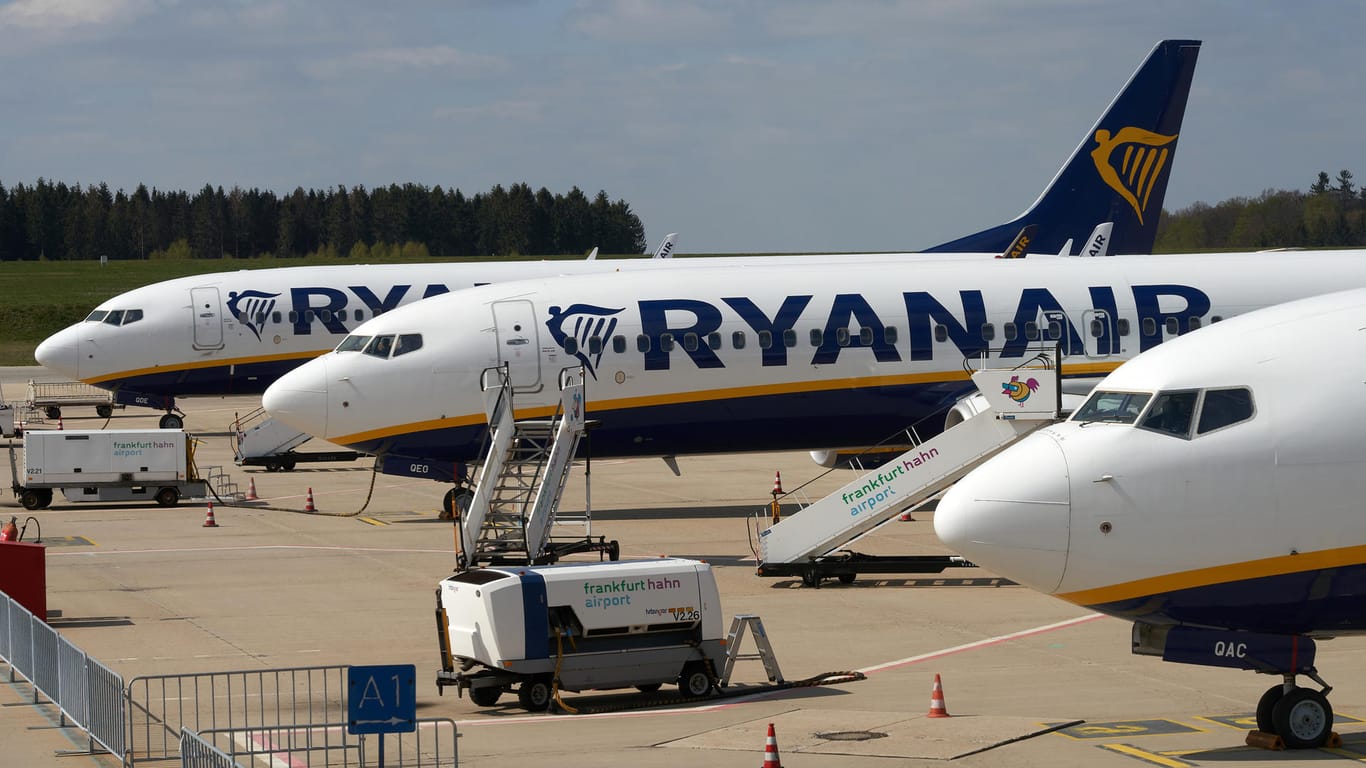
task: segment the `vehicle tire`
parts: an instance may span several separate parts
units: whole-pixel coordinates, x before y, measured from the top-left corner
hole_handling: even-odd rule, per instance
[[[176,414],[168,413],[162,416],[159,421],[159,428],[164,429],[183,429],[183,421],[182,417]]]
[[[281,471],[281,464],[277,461],[272,460],[265,462],[264,467],[267,472],[277,472]]]
[[[608,543],[608,555],[609,561],[615,562],[620,559],[620,546],[618,541],[614,540]]]
[[[1273,708],[1273,719],[1276,734],[1282,737],[1288,749],[1310,749],[1324,746],[1329,740],[1333,723],[1333,711],[1325,695],[1315,690],[1304,688],[1296,688],[1281,699]]]
[[[1264,733],[1275,734],[1275,727],[1273,717],[1273,711],[1275,706],[1285,694],[1283,684],[1277,684],[1266,691],[1259,700],[1256,710],[1256,719],[1257,729]]]
[[[38,510],[45,506],[42,501],[41,489],[24,489],[20,495],[20,501],[23,507],[27,510]]]
[[[280,470],[287,472],[293,472],[297,465],[296,460],[285,460],[280,463]]]
[[[54,406],[48,406],[44,408],[45,417],[49,419],[57,419],[61,418],[61,411],[60,407]]]
[[[525,709],[532,712],[542,712],[548,709],[552,700],[552,693],[549,679],[544,677],[533,677],[525,680],[518,689],[518,703]]]
[[[443,498],[441,520],[453,520],[468,511],[474,495],[469,489],[463,486],[457,486],[447,491]]]
[[[492,707],[496,704],[502,693],[502,688],[495,686],[485,686],[487,687],[471,688],[469,690],[470,698],[473,703],[482,707]]]
[[[637,685],[635,687],[639,692],[649,694],[654,693],[660,690],[662,686],[660,683],[650,683],[652,684]]]
[[[809,587],[819,587],[820,578],[812,569],[807,571],[803,572],[801,577],[803,585]]]
[[[98,405],[95,410],[98,417],[107,419],[113,416],[113,407],[109,405]]]
[[[170,487],[164,487],[159,489],[155,496],[155,500],[160,506],[167,507],[175,506],[180,501],[180,493],[176,488]]]
[[[857,574],[853,573],[842,573],[837,576],[839,583],[847,585],[852,584],[855,582]]]
[[[692,661],[685,665],[678,681],[680,692],[683,696],[691,698],[706,696],[712,691],[713,681],[705,663],[701,661]]]

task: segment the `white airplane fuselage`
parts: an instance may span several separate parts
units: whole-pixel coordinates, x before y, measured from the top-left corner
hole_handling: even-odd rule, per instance
[[[588,373],[588,414],[602,423],[592,433],[593,456],[655,455],[871,445],[907,425],[932,416],[922,429],[929,435],[942,426],[942,411],[971,390],[964,361],[992,348],[994,358],[1020,361],[1042,342],[1062,345],[1065,375],[1099,377],[1134,355],[1194,328],[1258,308],[1351,284],[1366,284],[1366,260],[1359,251],[1070,259],[1032,256],[1023,260],[925,261],[694,269],[667,274],[619,274],[506,283],[443,296],[378,317],[353,331],[358,344],[387,335],[420,337],[421,349],[383,358],[357,351],[332,352],[283,377],[265,395],[266,409],[294,427],[362,451],[456,462],[475,459],[485,428],[480,382],[483,370],[506,363],[512,372],[519,416],[547,415],[557,400],[556,375],[564,367],[584,365]]]

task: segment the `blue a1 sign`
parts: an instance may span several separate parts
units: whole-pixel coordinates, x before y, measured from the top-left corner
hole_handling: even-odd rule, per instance
[[[348,732],[353,735],[368,734],[412,732],[416,730],[415,665],[351,666],[348,670]]]

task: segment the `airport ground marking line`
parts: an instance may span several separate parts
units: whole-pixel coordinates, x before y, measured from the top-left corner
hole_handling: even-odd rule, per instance
[[[871,674],[964,652],[1075,626],[1102,618],[1105,614],[1091,613],[1079,617],[980,640],[948,648],[856,670],[864,674]]]
[[[1125,744],[1105,744],[1099,746],[1103,749],[1126,755],[1147,762],[1169,768],[1190,768],[1193,764],[1188,761],[1167,757]]]
[[[1342,748],[1325,747],[1320,750],[1337,756],[1357,762],[1366,762],[1366,756],[1348,749]]]
[[[95,552],[84,551],[48,553],[52,557],[93,557],[107,555],[146,554],[177,554],[203,552],[224,552],[266,550],[295,550],[412,554],[452,554],[449,549],[378,548],[372,547],[312,546],[298,545],[247,545],[249,546],[229,547],[180,548],[125,550],[106,550]]]

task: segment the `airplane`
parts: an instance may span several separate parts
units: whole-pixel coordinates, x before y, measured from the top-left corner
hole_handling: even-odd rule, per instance
[[[642,272],[580,276],[495,284],[438,297],[384,314],[358,327],[337,349],[286,374],[266,391],[262,404],[275,418],[297,429],[356,450],[381,456],[382,472],[429,477],[437,466],[459,481],[479,452],[486,429],[480,379],[484,370],[507,364],[519,418],[549,416],[559,399],[555,375],[571,365],[585,369],[593,457],[652,456],[873,445],[908,423],[927,436],[977,411],[964,360],[1022,361],[1028,350],[1051,341],[1060,346],[1068,375],[1090,378],[1072,402],[1125,359],[1203,325],[1260,307],[1366,282],[1366,253],[1359,251],[1284,253],[1005,259],[892,261],[842,264],[697,268],[663,275]],[[466,492],[456,487],[447,497],[450,504]]]
[[[1366,568],[1366,520],[1359,511],[1366,484],[1361,425],[1366,419],[1366,335],[1366,290],[1356,289],[1290,302],[1233,318],[1143,353],[1108,375],[1069,420],[1033,433],[969,474],[943,497],[934,515],[935,532],[948,548],[1001,575],[1083,607],[1133,622],[1133,652],[1182,663],[1250,670],[1283,678],[1263,695],[1256,708],[1257,729],[1299,749],[1327,744],[1333,720],[1327,685],[1315,671],[1315,639],[1366,633],[1366,594],[1358,586]],[[1296,686],[1298,674],[1315,681],[1322,690]]]
[[[162,427],[180,427],[175,397],[199,395],[256,394],[289,369],[331,350],[362,321],[414,301],[453,290],[511,279],[624,270],[670,269],[695,266],[698,260],[664,259],[454,263],[414,265],[303,267],[235,271],[170,280],[130,291],[100,304],[86,319],[47,338],[34,352],[39,364],[68,377],[114,391],[116,402],[165,409]],[[1057,253],[1100,223],[1111,223],[1108,247],[1112,254],[1151,251],[1200,43],[1188,40],[1169,40],[1158,43],[1029,210],[1012,221],[927,250],[931,253],[1007,253],[1020,232],[1033,225],[1029,251]],[[741,264],[753,258],[801,263],[903,258],[909,254],[708,258],[706,264]]]

